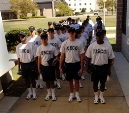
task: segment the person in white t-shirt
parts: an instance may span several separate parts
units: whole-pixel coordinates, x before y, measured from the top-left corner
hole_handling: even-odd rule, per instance
[[[54,29],[53,28],[49,28],[48,31],[49,32],[48,43],[55,47],[56,48],[58,52],[58,56],[60,56],[60,51],[59,51],[61,46],[61,42],[59,38],[55,37],[54,36]],[[57,84],[55,81],[55,85],[57,85],[57,88],[60,89],[61,89],[60,81],[60,77],[59,64],[59,60],[56,64],[55,68],[56,72]]]
[[[52,100],[55,101],[57,100],[55,94],[55,90],[54,86],[55,76],[54,58],[55,56],[55,60],[58,60],[57,54],[58,56],[58,50],[57,52],[56,48],[49,44],[48,43],[48,35],[45,33],[44,33],[41,35],[42,45],[40,45],[37,49],[36,55],[38,56],[38,70],[39,74],[41,73],[43,77],[42,78],[44,79],[42,80],[46,82],[47,93],[48,92],[45,98],[46,102],[48,100],[52,97]],[[48,63],[48,59],[49,60],[52,59],[54,60],[51,62],[51,66],[50,63]]]
[[[68,31],[67,33],[64,27],[65,26],[62,26],[61,28],[60,26],[61,33],[65,35],[65,40],[69,39],[68,38]]]
[[[37,74],[37,65],[35,64],[36,54],[36,50],[35,46],[31,43],[27,43],[27,37],[26,33],[22,32],[20,32],[19,37],[20,37],[21,43],[16,46],[16,52],[18,59],[18,65],[22,64],[21,65],[22,71],[22,77],[25,79],[27,88],[29,93],[28,94],[26,98],[28,100],[33,96],[34,101],[36,98],[37,100],[36,89],[36,82],[35,80],[38,75]],[[32,87],[31,89],[31,85],[32,83]]]
[[[44,31],[40,28],[38,29],[37,30],[38,36],[40,36],[43,32]]]
[[[84,52],[84,48],[82,44],[79,40],[75,39],[75,30],[74,28],[70,28],[68,31],[69,37],[69,39],[63,42],[60,49],[61,54],[60,59],[60,64],[59,69],[60,67],[60,72],[62,72],[63,63],[65,60],[66,70],[66,80],[67,80],[69,84],[70,94],[68,101],[68,102],[72,102],[74,97],[73,86],[73,78],[75,81],[75,96],[78,102],[81,102],[81,99],[79,95],[79,81],[81,78],[81,76],[83,72],[83,68]]]
[[[36,48],[36,49],[42,44],[41,41],[40,36],[36,35],[36,31],[34,26],[30,26],[29,29],[30,35],[27,39],[27,41],[32,43]],[[41,79],[37,80],[36,81],[36,88],[40,87],[40,89],[44,88],[43,85],[43,83]],[[37,79],[38,79],[38,78],[37,77]]]
[[[104,39],[104,34],[102,30],[101,30],[96,33],[96,37],[97,41],[93,43],[89,46],[85,55],[87,58],[87,63],[86,68],[87,72],[91,74],[91,81],[93,81],[93,87],[95,96],[94,103],[97,104],[99,103],[99,99],[102,104],[103,104],[107,103],[106,102],[103,96],[105,88],[105,83],[107,80],[107,75],[110,75],[111,73],[110,69],[111,71],[112,60],[115,56],[114,55],[111,45],[105,41],[103,41]],[[98,84],[99,80],[101,84],[100,89],[100,95],[98,95]],[[91,61],[91,65],[89,67],[89,65]]]

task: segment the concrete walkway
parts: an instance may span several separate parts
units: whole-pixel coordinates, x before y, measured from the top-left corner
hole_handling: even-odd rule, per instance
[[[129,103],[129,84],[128,86],[129,80],[129,72],[128,74],[129,68],[129,64],[125,59],[121,53],[115,53],[116,57],[115,63],[113,67],[112,68],[112,73],[110,81],[106,83],[106,85],[108,89],[106,90],[104,95],[106,100],[106,104],[104,105],[100,103],[97,105],[93,104],[94,96],[92,87],[92,83],[90,80],[90,75],[85,72],[84,74],[86,78],[86,80],[82,81],[81,79],[81,82],[84,88],[81,88],[80,91],[80,95],[82,99],[82,103],[78,103],[75,99],[72,103],[68,103],[69,90],[68,89],[67,82],[65,81],[61,81],[62,89],[56,89],[56,91],[57,101],[54,102],[50,100],[48,101],[44,101],[44,99],[46,95],[46,88],[44,89],[37,89],[37,93],[38,97],[37,100],[26,100],[25,98],[27,94],[27,90],[18,100],[18,98],[12,99],[16,101],[16,103],[11,104],[11,107],[8,107],[11,100],[9,100],[9,96],[7,100],[5,96],[4,99],[4,101],[0,101],[0,113],[129,113],[129,104],[126,103]],[[116,74],[117,72],[117,76]]]

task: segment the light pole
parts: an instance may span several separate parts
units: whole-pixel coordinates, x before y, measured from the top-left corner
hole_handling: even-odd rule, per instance
[[[105,4],[107,0],[103,0],[104,4],[104,26],[105,24]]]

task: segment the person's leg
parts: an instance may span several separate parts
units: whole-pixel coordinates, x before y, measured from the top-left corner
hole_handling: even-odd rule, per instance
[[[99,97],[102,104],[105,104],[106,102],[103,96],[105,88],[105,82],[100,82],[101,84],[100,89],[100,93]]]
[[[81,102],[81,99],[79,95],[79,80],[74,79],[75,83],[75,96],[78,102]]]
[[[55,69],[56,67],[56,72],[57,84],[57,88],[60,89],[61,89],[60,80],[60,75],[59,64],[59,60],[56,64]]]
[[[52,93],[52,100],[55,101],[56,101],[55,91],[54,82],[55,81],[50,81],[50,86]]]
[[[45,98],[46,101],[50,99],[52,95],[50,85],[50,81],[46,81],[47,94]]]
[[[94,96],[95,94],[94,104],[98,104],[99,102],[98,89],[98,82],[100,81],[94,81],[93,84]]]

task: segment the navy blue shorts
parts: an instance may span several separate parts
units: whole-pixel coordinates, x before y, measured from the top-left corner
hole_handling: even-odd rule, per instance
[[[26,81],[31,80],[31,81],[35,81],[35,79],[36,79],[38,75],[36,62],[33,62],[29,63],[21,63],[22,72],[22,76]]]
[[[94,66],[96,69],[92,71],[91,77],[91,81],[96,82],[100,81],[101,82],[106,82],[107,78],[108,65],[106,64],[101,66],[94,65]]]
[[[41,69],[43,80],[43,81],[47,82],[45,81],[55,81],[55,67],[53,66],[45,66],[41,65]]]
[[[80,62],[75,62],[77,63],[65,63],[66,65],[66,80],[69,81],[74,80],[72,79],[80,80],[81,78],[78,74],[79,69],[80,71]]]

